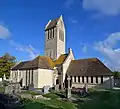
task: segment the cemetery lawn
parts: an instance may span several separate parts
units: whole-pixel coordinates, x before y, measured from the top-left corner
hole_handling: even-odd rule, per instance
[[[21,108],[24,109],[120,109],[120,91],[115,90],[107,91],[101,91],[91,90],[88,96],[86,97],[80,97],[80,95],[74,94],[73,95],[76,99],[77,97],[77,101],[73,102],[60,100],[58,98],[64,97],[63,96],[63,94],[60,95],[60,92],[59,94],[55,93],[46,94],[45,96],[53,99],[49,100],[37,100],[29,101],[29,100],[25,102],[24,107]]]
[[[0,87],[0,93],[4,92],[4,87]]]

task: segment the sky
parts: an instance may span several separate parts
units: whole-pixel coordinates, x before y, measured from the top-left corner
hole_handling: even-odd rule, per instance
[[[4,55],[6,52],[16,57],[18,61],[30,60],[35,58],[38,55],[44,55],[44,32],[45,26],[48,22],[50,20],[57,18],[62,14],[65,25],[66,31],[66,52],[68,52],[68,48],[72,48],[74,55],[76,59],[96,57],[100,59],[104,64],[112,70],[120,70],[120,0],[0,0],[0,56]]]

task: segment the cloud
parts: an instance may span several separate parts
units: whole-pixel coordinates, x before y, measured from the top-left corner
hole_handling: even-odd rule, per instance
[[[78,23],[78,20],[70,18],[67,20],[71,23],[76,24]]]
[[[66,0],[64,6],[69,9],[70,9],[70,8],[74,3],[75,0]]]
[[[17,43],[12,40],[10,40],[10,44],[15,47],[16,50],[18,51],[25,52],[29,54],[29,58],[32,59],[36,58],[35,57],[39,55],[39,51],[36,49],[30,44],[26,46],[22,45]]]
[[[0,39],[4,39],[9,38],[11,34],[9,30],[9,29],[2,25],[0,25]]]
[[[120,0],[83,0],[83,4],[82,4],[84,9],[86,10],[90,10],[95,11],[104,15],[116,15],[120,14]]]
[[[120,72],[120,48],[119,47],[115,48],[117,44],[120,40],[120,32],[115,32],[117,33],[113,33],[108,36],[107,39],[106,39],[103,41],[96,42],[94,46],[94,49],[98,51],[103,54],[106,59],[107,60],[105,60],[107,64],[109,67],[110,68],[115,70],[119,70]]]

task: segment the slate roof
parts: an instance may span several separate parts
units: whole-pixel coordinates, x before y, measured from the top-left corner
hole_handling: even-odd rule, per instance
[[[105,76],[112,75],[112,73],[101,61],[97,58],[90,58],[86,59],[82,59],[76,60],[72,60],[67,71],[67,75],[74,76]]]
[[[54,28],[56,26],[59,19],[60,18],[55,18],[57,19],[52,20],[49,24],[45,30],[45,31],[49,29]]]

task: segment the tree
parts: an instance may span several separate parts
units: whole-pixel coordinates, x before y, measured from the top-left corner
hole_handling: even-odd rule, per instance
[[[119,78],[120,76],[120,72],[118,71],[114,71],[113,74],[115,78]]]
[[[4,73],[8,79],[10,75],[10,68],[15,65],[16,59],[15,57],[10,55],[9,53],[5,53],[1,58],[0,56],[0,78],[3,77]]]

